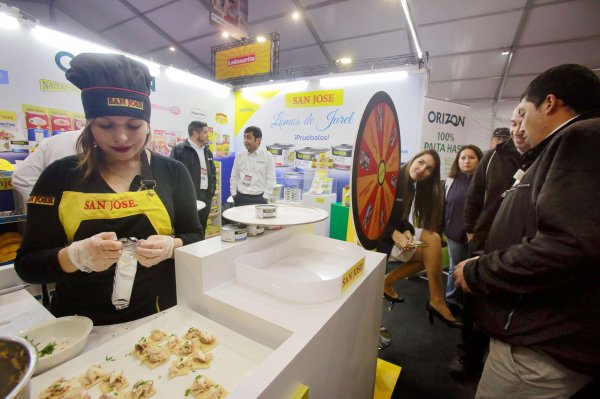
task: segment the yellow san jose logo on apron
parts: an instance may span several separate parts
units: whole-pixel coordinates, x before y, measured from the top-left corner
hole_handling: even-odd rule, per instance
[[[89,220],[98,220],[115,219],[138,215],[145,215],[158,235],[172,235],[172,227],[169,215],[163,203],[153,190],[141,190],[143,191],[116,193],[85,193],[70,191],[65,191],[62,196],[59,207],[59,217],[65,231],[68,242],[72,242],[74,237],[82,222]]]

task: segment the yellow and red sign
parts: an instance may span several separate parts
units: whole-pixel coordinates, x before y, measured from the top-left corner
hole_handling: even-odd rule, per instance
[[[141,101],[136,100],[127,98],[114,97],[110,97],[108,98],[107,99],[107,105],[110,106],[119,106],[138,109],[143,110],[144,108],[144,103]]]
[[[312,107],[321,106],[339,106],[343,105],[343,101],[344,89],[336,89],[334,90],[326,90],[307,92],[292,93],[286,94],[286,108],[292,108]]]
[[[266,41],[242,45],[237,47],[217,51],[215,55],[215,80],[224,80],[250,76],[271,73],[271,39]]]
[[[354,265],[346,271],[342,277],[342,283],[341,292],[343,292],[351,285],[361,277],[364,271],[364,265],[365,259],[363,258]]]

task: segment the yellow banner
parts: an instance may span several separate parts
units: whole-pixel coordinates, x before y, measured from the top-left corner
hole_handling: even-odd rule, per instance
[[[16,112],[5,110],[0,110],[0,121],[5,121],[16,122],[17,120],[17,116]]]
[[[286,94],[286,108],[292,108],[312,107],[321,106],[338,106],[343,105],[343,99],[344,89],[337,89],[335,90],[327,90],[307,92],[292,93]]]
[[[271,73],[271,39],[264,42],[260,43],[253,43],[229,49],[218,51],[215,56],[215,76],[216,80],[221,80]]]

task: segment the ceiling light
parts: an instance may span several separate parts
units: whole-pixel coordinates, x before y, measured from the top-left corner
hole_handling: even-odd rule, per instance
[[[408,5],[407,0],[401,0],[401,4],[406,18],[417,53],[419,59],[423,59],[423,54],[421,49],[417,35],[413,21]]]
[[[404,79],[409,76],[407,71],[393,71],[395,72],[374,73],[358,75],[351,75],[328,78],[322,78],[319,82],[321,86],[325,88],[344,87],[369,83],[395,81]]]
[[[13,16],[7,14],[3,12],[0,12],[0,27],[7,29],[14,30],[18,29],[20,25],[17,18]]]
[[[266,38],[263,36],[257,36],[256,39],[257,42],[261,43],[266,41]]]
[[[510,51],[505,50],[501,52],[501,55],[509,55],[510,53]]]
[[[176,47],[174,46],[170,46],[169,49],[170,51],[175,52],[176,51]]]
[[[33,36],[37,39],[48,45],[67,50],[76,55],[80,53],[86,52],[105,53],[122,54],[130,58],[138,61],[144,64],[148,67],[149,71],[152,76],[157,76],[160,71],[160,65],[154,62],[129,54],[91,42],[77,38],[61,32],[50,29],[40,25],[36,25],[32,30]]]
[[[229,37],[229,33],[227,31],[223,31],[222,33],[222,37],[224,38],[228,38]]]
[[[225,97],[229,94],[231,89],[228,87],[200,77],[198,76],[173,67],[166,68],[165,74],[171,79],[177,82],[187,85],[191,85],[205,89],[211,91],[215,95],[219,97]]]
[[[300,13],[296,11],[292,14],[292,18],[295,20],[301,19],[300,18]]]
[[[335,61],[337,62],[335,63],[344,64],[344,65],[352,63],[352,58],[348,57],[343,57]]]
[[[48,45],[68,51],[74,54],[85,52],[110,53],[120,53],[113,49],[72,36],[37,24],[32,30],[33,36],[37,39]]]
[[[241,97],[246,100],[256,104],[262,104],[266,102],[266,99],[258,95],[251,92],[246,91],[242,91],[241,93]]]
[[[279,83],[269,84],[264,85],[252,86],[242,88],[242,92],[252,92],[250,93],[260,92],[277,91],[279,90],[283,92],[291,92],[303,90],[307,87],[309,82],[305,80],[295,81]]]

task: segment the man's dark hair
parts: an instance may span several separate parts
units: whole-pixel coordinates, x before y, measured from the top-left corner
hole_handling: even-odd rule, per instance
[[[592,71],[588,68],[581,65],[573,64],[563,64],[549,69],[537,76],[528,86],[522,95],[520,100],[525,100],[534,104],[536,108],[540,106],[549,94],[554,94],[557,98],[561,100],[569,107],[579,114],[598,109],[600,109],[600,78]]]
[[[262,140],[262,132],[260,128],[255,126],[248,126],[244,131],[244,133],[251,133],[255,139],[261,138]]]
[[[201,131],[203,128],[208,126],[207,123],[199,121],[193,121],[189,124],[188,129],[188,134],[190,137],[192,136],[194,131],[196,130]]]

